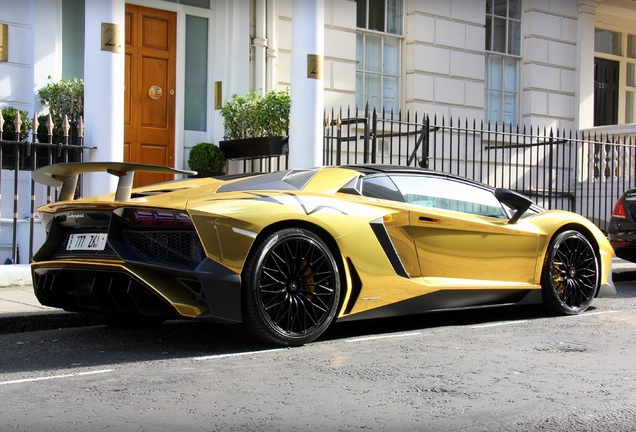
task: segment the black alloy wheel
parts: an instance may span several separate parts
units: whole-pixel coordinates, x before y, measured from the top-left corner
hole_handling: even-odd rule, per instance
[[[546,305],[553,312],[564,315],[578,314],[586,310],[595,296],[599,283],[600,276],[599,272],[600,266],[598,257],[593,247],[584,235],[575,230],[570,230],[559,233],[552,239],[545,259],[542,277],[543,298]]]
[[[312,341],[319,337],[328,327],[334,319],[339,303],[341,283],[338,265],[331,251],[325,242],[312,232],[303,229],[292,228],[281,230],[270,235],[258,246],[246,265],[244,275],[244,311],[243,324],[248,334],[260,342],[285,346],[299,346]]]

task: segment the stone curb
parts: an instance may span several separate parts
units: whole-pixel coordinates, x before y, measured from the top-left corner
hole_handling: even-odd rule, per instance
[[[62,328],[91,326],[103,324],[103,321],[99,321],[97,317],[87,314],[52,310],[54,311],[49,311],[26,313],[13,313],[0,315],[0,334],[6,334],[45,330],[50,330]]]

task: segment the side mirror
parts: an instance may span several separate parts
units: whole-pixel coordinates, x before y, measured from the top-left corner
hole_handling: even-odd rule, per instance
[[[509,220],[508,224],[513,224],[517,222],[533,203],[530,199],[516,192],[502,188],[497,188],[495,191],[496,198],[502,203],[516,211]]]

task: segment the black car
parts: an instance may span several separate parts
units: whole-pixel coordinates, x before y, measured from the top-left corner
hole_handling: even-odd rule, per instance
[[[608,237],[617,257],[636,263],[636,188],[627,191],[618,199],[612,212],[608,229]]]

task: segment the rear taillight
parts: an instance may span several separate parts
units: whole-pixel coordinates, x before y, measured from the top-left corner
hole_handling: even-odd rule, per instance
[[[612,217],[618,219],[627,219],[627,215],[623,202],[622,198],[619,198],[616,203],[612,212]]]
[[[143,209],[131,208],[125,208],[122,215],[125,220],[134,225],[149,226],[194,226],[189,216],[185,211],[158,209],[151,209],[147,208]]]

